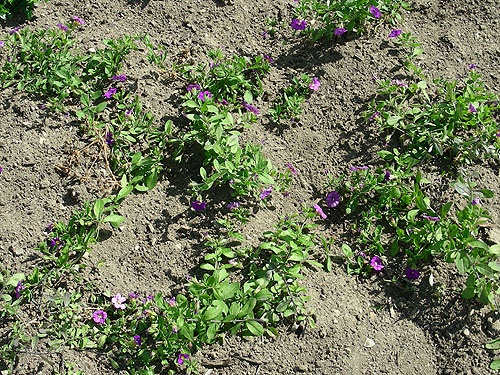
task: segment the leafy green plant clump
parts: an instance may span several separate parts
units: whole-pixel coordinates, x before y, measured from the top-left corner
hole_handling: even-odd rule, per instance
[[[400,0],[381,0],[377,1],[369,0],[300,0],[294,11],[294,15],[291,24],[292,28],[308,36],[313,40],[317,40],[322,37],[331,38],[335,36],[339,36],[349,31],[354,31],[358,33],[366,32],[368,28],[368,24],[375,24],[383,18],[393,23],[400,18],[398,11],[402,7],[408,9],[409,7],[408,3]]]
[[[0,18],[4,20],[13,16],[17,13],[21,13],[30,20],[32,16],[35,6],[41,0],[0,0]]]

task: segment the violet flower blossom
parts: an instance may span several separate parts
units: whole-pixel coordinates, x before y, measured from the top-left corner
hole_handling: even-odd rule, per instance
[[[297,172],[290,163],[286,163],[286,165],[293,174],[297,175]]]
[[[372,5],[369,9],[370,13],[377,19],[379,19],[381,17],[381,13],[379,9],[376,7]]]
[[[296,30],[303,30],[306,28],[307,24],[308,23],[304,20],[301,21],[297,19],[293,19],[290,24],[293,29]]]
[[[392,37],[396,37],[400,35],[402,31],[401,30],[393,29],[389,35],[388,37],[390,38]]]
[[[309,84],[309,88],[313,90],[314,91],[318,91],[321,84],[319,80],[315,77],[314,77],[312,82],[313,83]]]
[[[64,31],[68,31],[69,29],[68,27],[60,23],[56,25],[58,26],[57,27],[62,30]]]
[[[104,98],[105,97],[109,99],[115,94],[116,94],[117,90],[116,88],[111,88],[104,94]]]
[[[266,197],[270,195],[273,189],[272,186],[267,189],[262,190],[261,194],[259,196],[260,199],[262,200],[266,198]]]
[[[377,118],[380,114],[381,113],[380,111],[376,111],[376,112],[372,114],[373,115],[369,117],[368,120],[372,120]]]
[[[316,212],[317,213],[324,219],[328,218],[327,217],[326,213],[325,215],[322,209],[318,204],[314,204],[313,206]]]
[[[344,28],[336,28],[334,31],[334,35],[339,36],[347,32],[348,30]]]
[[[103,324],[105,321],[107,317],[107,313],[106,312],[102,310],[98,310],[93,313],[93,319],[95,323],[99,324]]]
[[[328,193],[326,197],[327,206],[330,208],[334,208],[334,207],[338,206],[338,205],[340,201],[340,196],[338,192],[334,191],[333,191],[329,193]]]
[[[191,203],[191,205],[194,209],[196,211],[200,211],[205,209],[206,207],[206,202],[201,201],[197,200]]]
[[[422,215],[422,218],[426,219],[430,221],[439,222],[440,220],[440,218],[439,217],[435,217],[426,215]]]
[[[406,269],[405,274],[406,278],[409,279],[414,280],[419,278],[420,274],[420,273],[418,270],[409,268],[410,269]]]
[[[189,359],[189,355],[187,354],[180,353],[178,356],[177,363],[179,364],[183,364],[184,362],[184,360],[188,360]]]
[[[117,76],[113,76],[112,79],[116,81],[125,82],[127,79],[126,75],[119,75]]]
[[[384,267],[382,260],[382,259],[377,256],[373,256],[370,262],[371,267],[372,266],[375,271],[379,271],[383,269]]]
[[[208,100],[206,99],[211,99],[212,95],[209,91],[201,91],[198,95],[198,99],[202,100],[203,101]]]
[[[77,23],[81,24],[81,25],[85,24],[85,21],[84,21],[78,17],[76,16],[72,16],[72,19]]]
[[[251,112],[257,115],[261,114],[260,113],[259,110],[245,101],[243,101],[243,106],[246,110]]]
[[[124,310],[126,307],[127,306],[123,303],[126,301],[126,297],[125,297],[120,294],[118,294],[114,297],[113,297],[111,301],[115,308],[118,309]]]
[[[192,89],[201,90],[201,88],[198,84],[194,83],[195,84],[189,84],[186,89],[187,91],[191,91]]]

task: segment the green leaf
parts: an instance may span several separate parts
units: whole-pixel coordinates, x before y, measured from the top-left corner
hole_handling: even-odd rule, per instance
[[[185,102],[182,104],[186,107],[191,108],[197,108],[200,106],[197,103],[192,100],[189,100]]]
[[[221,317],[221,312],[219,308],[217,307],[208,307],[205,311],[202,316],[202,319],[207,321],[210,320],[214,320],[220,317]]]
[[[489,251],[491,254],[500,255],[500,244],[496,244],[494,245],[493,245],[489,247]]]
[[[486,189],[480,189],[479,191],[482,193],[485,198],[492,198],[494,196],[494,192],[490,190]]]
[[[149,190],[151,190],[156,186],[158,177],[157,169],[154,169],[153,172],[148,175],[146,179],[145,184]]]
[[[207,175],[207,173],[205,169],[203,168],[205,167],[200,167],[200,175],[204,181],[205,179],[206,181]]]
[[[493,276],[494,272],[493,271],[488,265],[482,264],[477,264],[476,267],[477,271],[481,274],[485,276],[489,277]]]
[[[15,287],[18,285],[19,281],[21,281],[25,279],[25,277],[24,273],[17,273],[8,279],[6,285],[10,285]]]
[[[94,112],[94,113],[98,113],[103,112],[107,105],[107,102],[103,101],[105,102],[102,102],[95,107]]]
[[[251,92],[250,91],[246,91],[244,94],[244,100],[249,104],[251,104],[253,100],[253,96]]]
[[[397,124],[402,118],[401,116],[390,116],[386,121],[389,126],[393,126]]]
[[[492,350],[496,350],[500,349],[500,338],[497,338],[485,344],[486,349]]]
[[[470,299],[474,297],[475,295],[475,293],[474,288],[465,288],[462,293],[462,297],[465,299]]]
[[[215,338],[217,331],[217,324],[210,324],[208,329],[207,332],[207,338],[209,342],[213,341],[214,337]]]
[[[451,208],[453,204],[453,202],[448,202],[442,206],[441,211],[441,219],[444,219],[447,214]]]
[[[495,360],[490,363],[490,369],[499,370],[500,370],[500,360]]]
[[[256,336],[260,336],[264,333],[264,329],[262,325],[258,322],[254,321],[247,321],[246,323],[246,327],[250,332],[251,333]]]
[[[397,240],[391,244],[390,249],[391,255],[394,256],[399,252],[399,245]]]
[[[117,228],[125,219],[125,217],[115,214],[111,214],[109,215],[103,219],[103,222],[108,222],[115,228]]]
[[[386,160],[390,160],[394,159],[394,155],[390,151],[380,150],[382,151],[378,151],[377,153],[382,159]]]
[[[477,241],[473,241],[469,242],[469,246],[471,246],[473,248],[480,248],[486,250],[488,250],[488,245],[485,243],[481,241],[475,240]]]
[[[468,186],[463,183],[457,181],[457,182],[452,183],[453,188],[460,194],[466,196],[466,197],[470,197],[472,195],[472,191],[471,190]]]
[[[93,208],[94,215],[99,219],[101,217],[104,207],[104,201],[101,199],[99,199],[95,201]]]
[[[122,188],[118,193],[115,199],[116,202],[120,201],[133,191],[134,187],[133,185],[129,184]]]
[[[243,318],[247,316],[250,312],[252,312],[257,302],[256,298],[250,298],[245,304],[238,315],[238,318]]]
[[[500,272],[500,265],[498,263],[494,262],[489,262],[488,265],[492,270],[496,272]]]
[[[259,178],[262,183],[268,185],[274,185],[275,183],[274,179],[268,174],[264,173],[260,174],[259,173]]]

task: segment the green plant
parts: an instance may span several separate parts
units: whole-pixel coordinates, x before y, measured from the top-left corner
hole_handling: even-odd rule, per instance
[[[14,14],[18,12],[22,14],[29,19],[31,19],[34,9],[36,5],[40,0],[0,0],[0,19],[6,20],[7,18],[11,18]]]
[[[409,9],[408,3],[400,0],[385,0],[381,1],[365,0],[301,0],[295,9],[293,19],[301,22],[301,24],[292,22],[292,28],[301,32],[307,35],[313,40],[317,40],[322,37],[332,38],[336,35],[340,35],[347,31],[354,31],[358,33],[366,32],[368,28],[367,23],[372,23],[377,22],[379,18],[383,17],[392,23],[401,18],[398,12],[401,7]]]
[[[273,104],[272,108],[269,111],[272,117],[273,121],[279,124],[281,120],[288,119],[294,119],[304,112],[302,106],[313,87],[317,90],[316,86],[312,86],[313,79],[311,79],[307,74],[303,74],[299,77],[294,77],[292,81],[292,85],[285,88],[282,93]],[[315,82],[319,83],[315,76]]]

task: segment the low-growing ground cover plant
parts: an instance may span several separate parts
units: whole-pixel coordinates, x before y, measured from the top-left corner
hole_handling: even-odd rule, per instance
[[[300,0],[294,10],[294,15],[290,25],[295,30],[310,37],[313,40],[317,40],[322,37],[331,38],[341,35],[349,31],[354,31],[358,33],[366,32],[369,28],[371,24],[378,23],[383,20],[393,23],[400,18],[399,11],[401,7],[408,9],[410,4],[400,0],[385,0],[381,1],[363,0]]]
[[[26,17],[26,18],[31,19],[33,14],[34,9],[36,5],[40,0],[0,0],[0,19],[6,20],[6,19],[10,18],[19,13]]]
[[[469,165],[488,157],[498,162],[500,149],[500,131],[498,117],[500,112],[498,95],[490,92],[486,89],[474,64],[469,64],[466,73],[453,81],[438,79],[430,82],[415,65],[414,58],[423,52],[414,38],[408,33],[403,33],[399,30],[394,30],[389,37],[396,39],[402,45],[410,48],[410,54],[406,57],[405,65],[414,76],[407,81],[396,79],[377,79],[379,90],[377,98],[372,102],[372,111],[367,114],[368,119],[377,122],[381,128],[390,132],[386,140],[393,138],[400,140],[402,147],[400,152],[420,161],[430,157],[443,156],[456,165],[464,163]],[[388,153],[386,158],[393,158]]]

